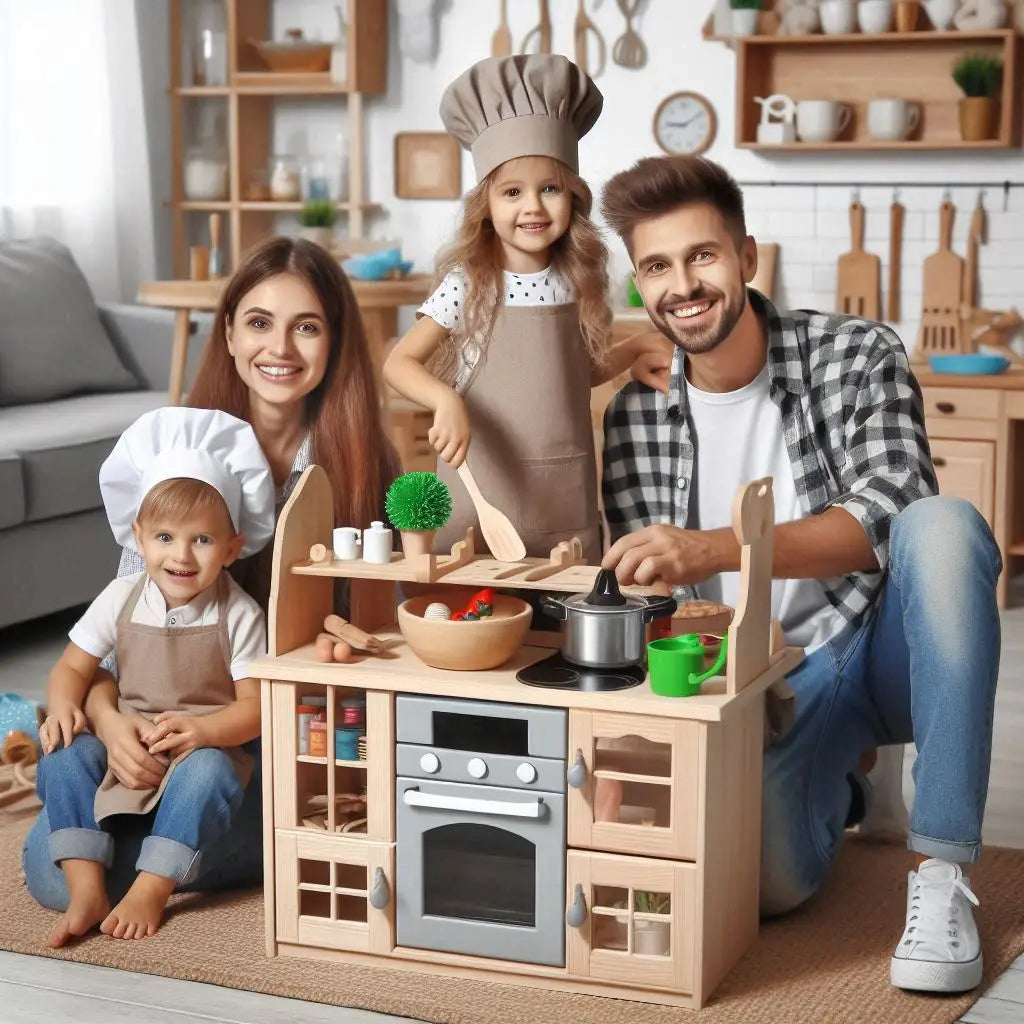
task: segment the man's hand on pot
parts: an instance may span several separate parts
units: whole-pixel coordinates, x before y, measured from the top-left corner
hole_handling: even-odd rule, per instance
[[[620,585],[636,584],[648,587],[658,579],[672,585],[700,583],[721,570],[719,560],[721,552],[717,539],[721,531],[706,531],[686,530],[663,523],[643,528],[620,539],[611,547],[602,560],[602,568],[613,569]]]

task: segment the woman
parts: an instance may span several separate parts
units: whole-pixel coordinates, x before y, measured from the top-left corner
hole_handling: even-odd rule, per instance
[[[272,237],[251,251],[225,287],[189,399],[190,406],[222,410],[250,422],[272,469],[279,511],[303,471],[313,462],[325,468],[334,491],[335,523],[364,525],[383,516],[385,490],[401,468],[383,428],[373,363],[351,285],[335,260],[323,248],[304,240]],[[261,777],[258,740],[252,744],[257,766],[231,833],[211,850],[200,849],[200,874],[187,889],[209,889],[258,883],[262,878]],[[86,711],[93,728],[106,747],[109,767],[129,789],[157,786],[165,768],[147,752],[117,708],[115,687],[109,674],[98,674],[87,698]],[[48,855],[49,828],[45,806],[26,842],[23,859],[29,892],[44,906],[63,910],[68,900],[63,873]],[[117,858],[106,874],[110,900],[120,900],[135,876],[134,863],[151,824],[147,816],[115,820]],[[235,565],[234,577],[266,610],[273,545]],[[144,564],[134,548],[123,551],[118,576],[144,571]]]

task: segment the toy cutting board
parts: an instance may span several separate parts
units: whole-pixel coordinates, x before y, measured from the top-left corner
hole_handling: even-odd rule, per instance
[[[881,266],[879,257],[864,251],[864,207],[858,200],[850,205],[850,219],[852,243],[851,251],[840,256],[838,266],[836,309],[840,312],[870,320],[878,320],[880,315],[880,278]]]
[[[940,249],[925,260],[923,275],[923,304],[922,317],[915,354],[923,360],[930,354],[954,353],[960,350],[960,307],[963,294],[964,260],[950,250],[955,207],[947,200],[940,205]]]

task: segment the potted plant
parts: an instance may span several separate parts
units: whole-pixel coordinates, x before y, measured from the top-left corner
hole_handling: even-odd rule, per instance
[[[451,518],[452,502],[448,486],[433,472],[411,472],[398,477],[389,487],[386,497],[385,510],[389,520],[400,531],[404,555],[411,557],[432,552],[435,533]]]
[[[671,951],[670,920],[662,920],[634,919],[634,950],[637,954],[657,956],[669,956]],[[637,913],[667,915],[670,907],[670,898],[668,894],[640,891],[634,893],[634,908]]]
[[[300,236],[329,249],[333,240],[333,228],[337,215],[334,203],[327,199],[311,199],[305,203],[299,214],[299,218],[301,226]]]
[[[763,4],[763,0],[730,0],[733,36],[748,36],[757,34],[759,18]]]
[[[952,73],[954,80],[965,95],[959,102],[959,116],[961,135],[965,141],[976,141],[994,138],[997,132],[998,108],[998,97],[1002,86],[1003,62],[999,58],[983,54],[967,54],[956,63]]]

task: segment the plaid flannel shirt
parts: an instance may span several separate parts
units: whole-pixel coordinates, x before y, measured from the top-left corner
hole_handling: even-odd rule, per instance
[[[880,593],[888,563],[889,533],[893,517],[914,500],[938,492],[925,428],[921,393],[899,338],[888,326],[843,315],[800,310],[781,313],[757,291],[748,290],[749,300],[767,325],[770,398],[779,409],[797,493],[807,515],[819,514],[834,505],[845,509],[863,526],[877,557],[880,572],[854,573],[821,581],[830,603],[849,621],[856,621]],[[605,440],[602,494],[612,540],[650,524],[665,523],[686,529],[696,448],[688,409],[683,350],[676,349],[668,396],[631,381],[614,397],[605,414]]]

